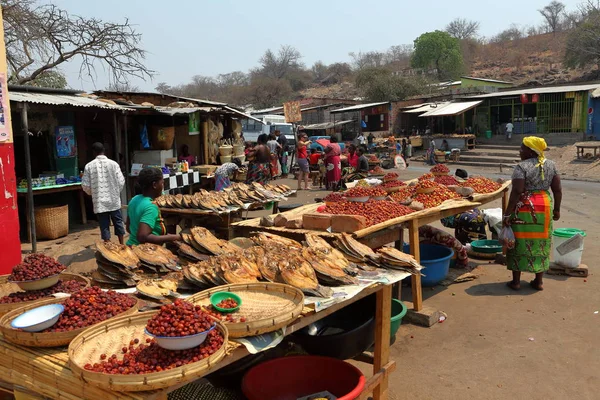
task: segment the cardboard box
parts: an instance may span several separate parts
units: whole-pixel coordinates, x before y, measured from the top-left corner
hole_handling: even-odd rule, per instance
[[[343,233],[352,233],[359,230],[366,228],[366,218],[362,216],[350,215],[332,215],[331,220],[331,228],[332,232]]]
[[[315,214],[303,214],[302,219],[304,229],[317,230],[326,231],[331,225],[331,214],[313,213]]]

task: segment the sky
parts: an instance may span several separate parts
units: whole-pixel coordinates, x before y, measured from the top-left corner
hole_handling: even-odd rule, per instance
[[[152,80],[143,81],[135,79],[130,82],[144,91],[153,91],[159,81],[174,85],[188,82],[193,75],[213,76],[239,70],[246,72],[257,65],[259,59],[266,49],[276,50],[282,45],[293,45],[303,56],[302,61],[308,66],[319,60],[327,64],[350,61],[349,52],[384,51],[391,46],[410,43],[422,33],[438,29],[443,30],[447,23],[458,17],[480,21],[480,35],[492,36],[514,24],[521,26],[539,25],[543,19],[537,10],[548,4],[550,0],[452,0],[435,0],[423,1],[389,0],[366,1],[352,0],[304,0],[299,2],[276,0],[170,0],[52,0],[53,3],[73,14],[117,22],[128,18],[142,36],[142,46],[147,52],[146,65],[157,73]],[[78,62],[72,62],[60,68],[66,75],[70,87],[89,91],[106,88],[109,83],[107,73],[100,68],[94,80],[79,76]],[[562,0],[569,10],[574,9],[582,0]]]

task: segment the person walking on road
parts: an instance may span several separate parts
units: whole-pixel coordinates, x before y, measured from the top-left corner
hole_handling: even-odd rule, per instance
[[[114,228],[114,232],[118,239],[120,244],[124,244],[124,237],[125,231],[121,211],[121,197],[120,193],[124,186],[125,180],[118,163],[105,157],[105,150],[103,144],[97,142],[92,144],[92,150],[95,156],[94,160],[88,163],[85,167],[82,179],[82,190],[92,197],[94,212],[97,216],[100,227],[102,241],[110,241],[111,236],[110,231],[110,221],[112,221]]]
[[[511,140],[514,127],[514,126],[510,120],[506,125],[505,127],[506,133],[506,138],[507,140]]]

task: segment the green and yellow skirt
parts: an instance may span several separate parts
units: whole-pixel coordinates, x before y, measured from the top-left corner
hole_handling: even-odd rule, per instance
[[[540,273],[549,270],[550,256],[552,241],[552,219],[553,199],[548,191],[525,192],[518,202],[511,226],[515,236],[515,247],[507,251],[507,269],[514,271]]]

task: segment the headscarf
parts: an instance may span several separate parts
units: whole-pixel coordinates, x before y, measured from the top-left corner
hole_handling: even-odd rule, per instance
[[[543,166],[546,160],[544,152],[547,149],[547,145],[545,140],[541,138],[533,136],[523,138],[523,144],[527,147],[535,152],[538,156],[537,159],[539,163],[535,165],[540,168],[541,178],[544,179],[544,173]]]

